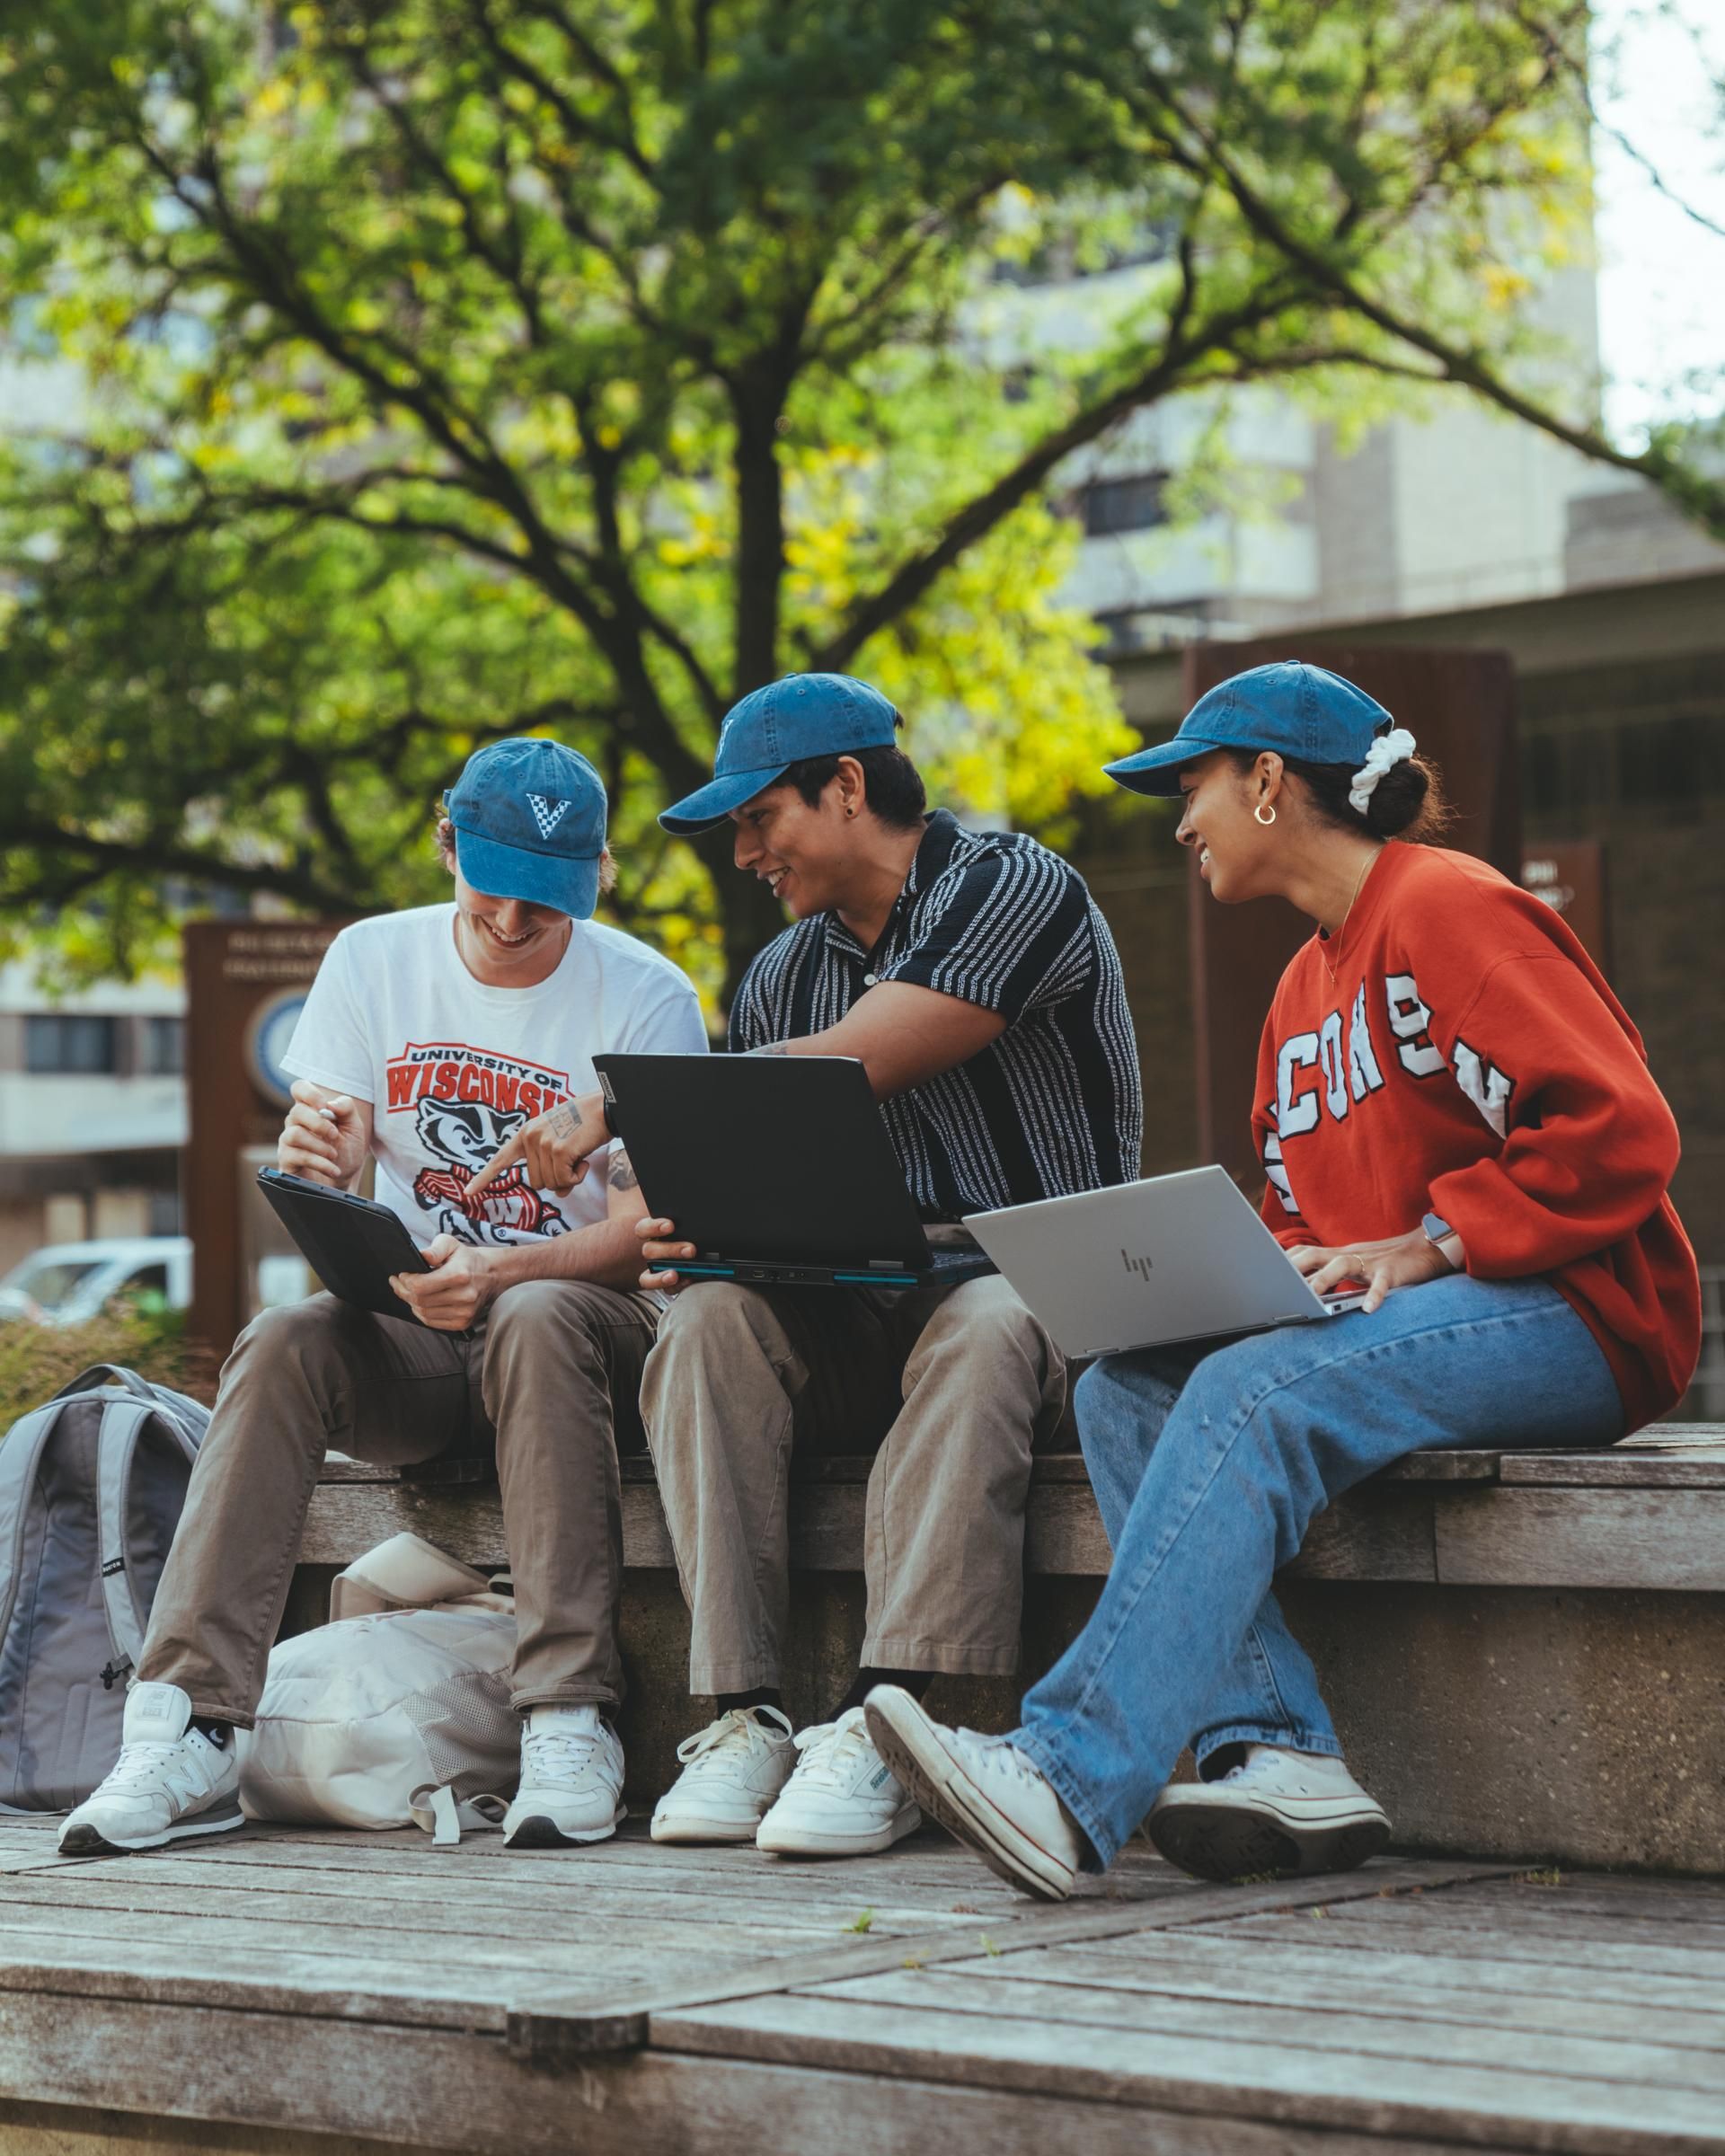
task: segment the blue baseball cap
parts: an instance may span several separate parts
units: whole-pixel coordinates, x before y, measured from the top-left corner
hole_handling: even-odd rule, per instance
[[[597,905],[606,826],[606,793],[599,774],[582,755],[555,741],[512,737],[491,744],[470,757],[454,788],[444,795],[445,809],[455,830],[457,864],[465,881],[480,893],[544,906],[582,920],[591,917]]]
[[[779,779],[792,764],[804,759],[892,745],[899,717],[893,705],[871,685],[843,674],[791,674],[751,692],[730,708],[721,727],[712,782],[661,813],[658,820],[668,831],[686,835],[708,829]]]
[[[1321,764],[1362,766],[1375,738],[1393,726],[1392,715],[1372,697],[1343,677],[1306,661],[1280,661],[1248,669],[1212,687],[1192,706],[1172,739],[1103,766],[1120,786],[1148,796],[1175,797],[1180,770],[1217,747],[1274,752],[1285,757]]]

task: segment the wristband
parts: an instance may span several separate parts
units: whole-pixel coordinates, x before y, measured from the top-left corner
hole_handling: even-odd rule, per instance
[[[1428,1241],[1442,1254],[1453,1270],[1461,1270],[1455,1259],[1443,1247],[1445,1241],[1457,1234],[1453,1226],[1437,1213],[1429,1211],[1422,1216],[1421,1230]]]

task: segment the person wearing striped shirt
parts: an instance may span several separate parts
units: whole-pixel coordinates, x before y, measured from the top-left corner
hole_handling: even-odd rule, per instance
[[[692,1621],[691,1692],[715,1697],[715,1719],[680,1747],[685,1771],[655,1810],[651,1833],[659,1842],[752,1842],[776,1854],[851,1856],[886,1849],[919,1824],[920,1813],[869,1745],[861,1703],[882,1676],[920,1694],[933,1674],[1010,1674],[1018,1660],[1024,1506],[1034,1446],[1050,1438],[1065,1410],[1067,1373],[1050,1337],[997,1275],[941,1289],[768,1288],[677,1278],[677,1259],[694,1256],[668,1219],[643,1221],[644,1285],[671,1294],[641,1401]],[[792,920],[748,968],[730,1020],[734,1052],[854,1056],[864,1064],[911,1193],[926,1222],[1119,1182],[1138,1174],[1143,1105],[1133,1030],[1110,930],[1073,869],[1026,835],[968,830],[943,809],[927,813],[923,780],[897,746],[899,714],[874,688],[845,676],[790,675],[745,697],[723,721],[713,781],[660,817],[677,834],[732,822],[736,867],[769,883]],[[790,1568],[784,1496],[796,1446],[875,1455],[866,1500],[864,1667],[824,1719],[798,1732],[782,1703]],[[524,1136],[532,1173],[562,1188],[606,1134],[597,1098]]]
[[[685,1771],[654,1812],[656,1841],[741,1842],[787,1856],[849,1856],[883,1850],[920,1824],[918,1809],[871,1749],[860,1710],[880,1674],[919,1693],[935,1673],[1010,1674],[1018,1661],[1024,1506],[1034,1445],[1051,1436],[1066,1406],[1066,1370],[1053,1340],[997,1275],[933,1290],[767,1288],[693,1282],[672,1302],[643,1379],[641,1408],[693,1619],[690,1690],[715,1696],[715,1720],[684,1745]],[[769,883],[793,919],[749,966],[730,1013],[730,1047],[738,1053],[851,1055],[863,1061],[911,1193],[926,1222],[1127,1180],[1138,1173],[1143,1109],[1136,1046],[1117,955],[1106,923],[1073,869],[1026,835],[967,830],[945,809],[927,814],[922,779],[895,743],[900,718],[879,692],[845,676],[790,676],[745,698],[724,722],[714,781],[660,818],[679,834],[731,819],[737,867]],[[860,1673],[824,1720],[796,1732],[781,1699],[789,1570],[784,1498],[790,1455],[799,1443],[836,1453],[874,1452],[864,1530],[867,1615]],[[675,1291],[677,1259],[694,1255],[667,1221],[641,1227],[651,1284]]]

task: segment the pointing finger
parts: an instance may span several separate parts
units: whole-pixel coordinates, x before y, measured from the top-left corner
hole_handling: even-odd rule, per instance
[[[524,1143],[519,1133],[509,1138],[475,1178],[468,1184],[466,1195],[471,1197],[480,1193],[498,1176],[521,1158]]]

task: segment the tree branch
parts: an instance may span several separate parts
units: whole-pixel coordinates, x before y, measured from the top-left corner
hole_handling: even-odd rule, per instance
[[[1596,428],[1571,424],[1501,379],[1483,355],[1461,349],[1363,290],[1353,275],[1296,234],[1246,179],[1219,144],[1184,113],[1182,117],[1204,140],[1212,164],[1249,225],[1307,278],[1314,290],[1341,302],[1357,316],[1436,362],[1444,380],[1467,389],[1591,459],[1649,479],[1719,535],[1725,535],[1725,487],[1689,469],[1668,451],[1655,447],[1640,453],[1622,450]]]
[[[1039,488],[1060,463],[1128,415],[1168,393],[1199,359],[1226,344],[1287,304],[1287,293],[1272,291],[1217,318],[1190,340],[1185,332],[1195,302],[1194,257],[1190,239],[1181,248],[1182,278],[1159,359],[1129,382],[1088,407],[1031,449],[1009,471],[949,517],[935,543],[900,566],[881,588],[857,603],[843,627],[818,648],[809,649],[807,662],[813,670],[842,670],[871,637],[907,611],[960,555]]]
[[[304,869],[235,863],[201,850],[154,837],[133,844],[99,839],[55,823],[26,818],[0,819],[0,847],[37,849],[57,856],[67,853],[85,858],[103,874],[116,870],[144,875],[181,877],[254,895],[274,895],[324,911],[351,911],[370,902],[351,888],[330,885]],[[50,879],[38,879],[37,888],[51,889]]]
[[[609,136],[594,125],[553,80],[507,40],[492,19],[485,0],[467,0],[467,14],[498,64],[515,79],[535,91],[558,115],[572,138],[619,153],[643,181],[657,192],[657,174],[641,149],[629,115],[620,137]],[[560,29],[579,51],[586,41],[557,11],[542,6],[531,10]],[[592,66],[591,52],[583,52]]]

